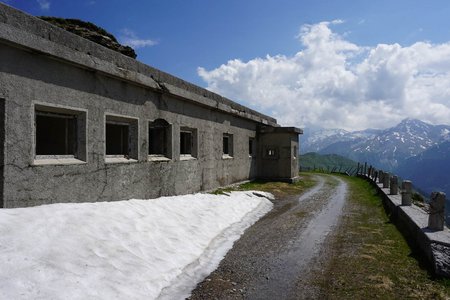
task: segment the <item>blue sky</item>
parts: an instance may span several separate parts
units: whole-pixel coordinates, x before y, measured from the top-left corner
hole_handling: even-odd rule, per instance
[[[83,0],[74,1],[56,0],[3,0],[7,4],[33,15],[46,15],[86,20],[103,27],[121,40],[135,47],[140,61],[217,92],[243,104],[277,117],[280,122],[303,127],[321,124],[325,127],[342,127],[350,130],[371,127],[381,128],[392,125],[406,117],[419,118],[432,123],[449,123],[450,117],[450,92],[446,90],[448,70],[434,67],[447,65],[447,44],[450,40],[450,1],[350,1],[320,1],[231,0],[223,1],[199,0],[188,1],[176,0],[157,1]],[[380,107],[383,118],[373,122],[374,116],[367,113],[358,118],[352,107],[359,113],[365,108]],[[441,81],[433,81],[433,88],[426,91],[430,79],[420,74],[430,74]],[[428,57],[425,61],[413,64],[417,57]],[[416,104],[425,100],[424,109],[417,109]],[[412,104],[417,111],[404,112]],[[435,90],[440,87],[442,92],[437,95]],[[430,106],[432,111],[420,112]],[[343,110],[344,100],[349,108]],[[384,85],[381,93],[375,90]],[[316,64],[324,60],[329,64]],[[293,115],[292,110],[302,112]],[[275,74],[273,79],[266,74]],[[440,59],[430,59],[438,55]]]

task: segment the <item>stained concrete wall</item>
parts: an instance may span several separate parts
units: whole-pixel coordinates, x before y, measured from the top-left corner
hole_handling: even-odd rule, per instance
[[[262,143],[271,143],[272,138],[285,149],[296,146],[298,133],[271,134],[259,139],[257,129],[262,126],[269,128],[279,127],[274,119],[237,104],[232,101],[74,35],[0,3],[0,98],[4,100],[4,108],[0,111],[4,126],[2,152],[0,156],[3,160],[3,175],[1,195],[3,207],[22,207],[57,202],[84,202],[117,200],[135,198],[152,198],[165,195],[176,195],[211,189],[235,182],[268,175],[261,166],[259,154],[249,157],[248,138],[255,138],[257,149],[262,149]],[[35,111],[37,106],[80,112],[81,128],[83,138],[81,156],[74,160],[38,160],[35,154]],[[137,124],[136,150],[132,159],[109,164],[105,156],[105,119],[107,115],[117,115],[135,120]],[[163,161],[148,160],[148,123],[159,118],[166,120],[171,126],[171,158]],[[196,129],[198,154],[195,159],[184,160],[180,158],[179,136],[182,126]],[[275,177],[295,177],[298,169],[284,151]],[[233,135],[233,158],[222,156],[222,139],[224,133]]]
[[[297,128],[291,127],[275,127],[263,126],[258,128],[258,163],[259,169],[258,176],[262,178],[282,180],[291,182],[297,180],[299,167],[298,156],[299,142],[297,136],[303,132]]]
[[[256,123],[197,105],[182,100],[110,78],[55,61],[47,57],[0,45],[0,80],[6,101],[6,152],[5,175],[5,207],[11,207],[42,204],[53,201],[63,202],[80,201],[99,201],[112,199],[151,198],[166,195],[189,193],[228,184],[256,176],[256,161],[248,156],[248,139],[256,134]],[[87,111],[87,162],[75,165],[34,165],[34,113],[36,104]],[[138,119],[139,127],[138,147],[139,151],[137,162],[110,164],[105,163],[105,114],[116,114]],[[172,125],[172,160],[157,162],[148,161],[148,122],[159,118],[164,119]],[[198,157],[194,160],[181,161],[179,154],[179,127],[197,128],[198,140]],[[234,158],[222,160],[222,141],[223,133],[233,134],[234,146]]]

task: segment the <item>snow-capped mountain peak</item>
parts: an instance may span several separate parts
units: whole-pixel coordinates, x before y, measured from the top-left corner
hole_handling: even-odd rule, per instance
[[[344,130],[334,129],[328,129],[325,131],[315,131],[302,138],[302,152],[318,152],[324,154],[338,154],[359,161],[366,161],[379,167],[389,170],[394,169],[399,163],[447,140],[450,140],[450,126],[444,125],[432,125],[416,119],[412,119],[408,118],[403,120],[395,126],[384,130],[378,130],[370,129],[361,131],[349,132]]]

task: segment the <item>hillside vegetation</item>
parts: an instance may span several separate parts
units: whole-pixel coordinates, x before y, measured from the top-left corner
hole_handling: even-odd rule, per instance
[[[115,37],[104,29],[90,22],[86,22],[81,20],[75,19],[69,19],[53,17],[41,16],[40,19],[41,19],[63,29],[108,48],[115,51],[123,54],[130,57],[135,58],[137,57],[136,53],[131,47],[122,45],[119,43]]]
[[[310,152],[300,156],[300,166],[302,170],[311,170],[318,169],[329,170],[331,171],[334,167],[337,171],[341,170],[343,172],[350,169],[355,169],[357,166],[357,162],[342,156],[335,154],[330,154],[322,155],[314,152]]]

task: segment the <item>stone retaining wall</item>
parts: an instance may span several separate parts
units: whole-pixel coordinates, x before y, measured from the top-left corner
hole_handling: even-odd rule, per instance
[[[414,204],[410,206],[402,205],[402,195],[392,195],[390,191],[389,187],[383,187],[383,183],[378,183],[375,179],[368,176],[360,174],[358,176],[369,181],[375,186],[382,197],[384,206],[390,214],[392,219],[396,224],[408,240],[416,245],[425,256],[432,267],[435,274],[441,276],[450,277],[450,229],[444,226],[444,230],[431,230],[428,225],[429,214]]]

